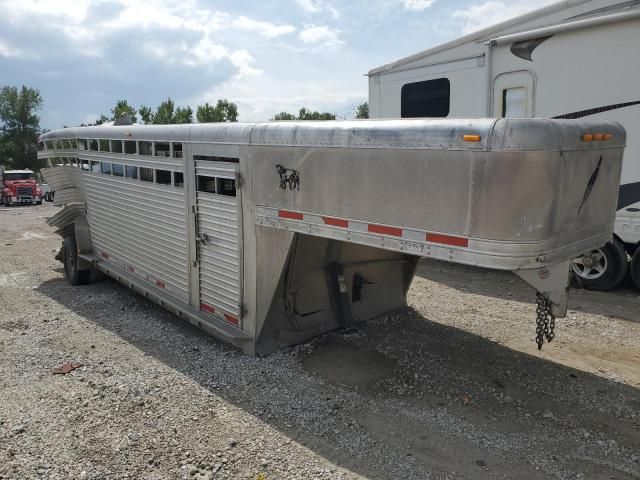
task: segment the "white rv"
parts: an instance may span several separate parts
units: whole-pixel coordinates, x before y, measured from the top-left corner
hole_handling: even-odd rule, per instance
[[[631,257],[631,273],[636,286],[640,287],[640,181],[640,0],[566,0],[371,70],[368,74],[370,114],[372,118],[448,117],[544,117],[548,118],[614,120],[623,125],[627,132],[627,145],[621,179],[614,239],[602,247],[574,260],[573,271],[585,287],[606,291],[620,283],[629,267],[627,252]]]

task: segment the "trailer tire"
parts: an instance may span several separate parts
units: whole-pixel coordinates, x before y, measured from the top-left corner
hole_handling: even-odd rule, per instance
[[[89,282],[91,271],[89,270],[79,270],[79,265],[76,242],[74,236],[68,236],[63,239],[62,250],[62,257],[65,276],[70,285],[74,286],[87,284]]]
[[[592,250],[586,254],[575,258],[572,263],[572,270],[577,284],[586,289],[600,291],[607,291],[612,289],[621,283],[627,272],[629,265],[626,252],[622,243],[618,240],[614,239],[602,247],[597,249]]]

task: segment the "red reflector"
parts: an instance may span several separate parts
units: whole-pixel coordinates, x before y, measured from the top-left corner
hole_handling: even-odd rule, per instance
[[[224,316],[225,320],[226,320],[230,323],[237,325],[239,324],[239,319],[231,315],[225,313]]]
[[[303,220],[303,213],[287,211],[285,210],[278,210],[278,215],[280,218],[284,218],[298,220]]]
[[[130,266],[128,266],[128,270],[131,272],[134,272],[134,267]]]
[[[215,308],[211,306],[204,303],[201,303],[200,305],[200,309],[206,312],[211,313],[215,313]]]
[[[106,259],[110,258],[109,257],[109,255],[107,253],[103,252],[101,252],[101,256]]]
[[[368,231],[374,233],[397,236],[402,237],[402,230],[401,228],[372,224],[368,224]]]
[[[323,220],[325,224],[344,228],[348,228],[348,220],[341,219],[329,217],[322,217]]]
[[[164,289],[165,287],[165,283],[161,281],[157,280],[156,279],[155,283],[157,286]]]
[[[426,241],[431,242],[444,244],[463,247],[468,247],[468,239],[466,238],[446,235],[441,234],[427,233],[426,236]]]

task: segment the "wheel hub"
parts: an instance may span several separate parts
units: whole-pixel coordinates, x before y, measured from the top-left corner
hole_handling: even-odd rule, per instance
[[[590,280],[594,280],[599,278],[604,274],[607,269],[608,264],[606,255],[604,253],[601,249],[596,249],[581,256],[574,259],[572,263],[572,269],[576,275],[583,279]]]

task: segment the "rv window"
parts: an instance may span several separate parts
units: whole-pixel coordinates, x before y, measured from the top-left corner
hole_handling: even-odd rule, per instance
[[[174,158],[181,158],[183,157],[183,153],[182,148],[183,147],[182,143],[173,143],[173,154]]]
[[[114,153],[123,153],[123,147],[122,140],[111,140],[111,152]]]
[[[112,173],[114,176],[123,177],[124,175],[124,169],[123,165],[119,164],[113,164],[112,169]]]
[[[140,167],[140,173],[139,171],[140,179],[140,180],[149,182],[153,182],[153,169],[148,168]]]
[[[156,183],[160,184],[171,185],[172,181],[171,180],[171,172],[166,170],[156,170]]]
[[[137,179],[138,177],[137,167],[128,165],[124,168],[126,168],[126,178],[133,179]]]
[[[504,89],[503,92],[502,117],[509,118],[526,118],[526,103],[525,88],[523,87]]]
[[[100,173],[100,163],[96,161],[91,161],[91,172],[94,173]]]
[[[98,144],[97,140],[89,140],[89,150],[96,151],[98,151]]]
[[[78,139],[77,141],[79,150],[87,150],[87,140],[83,139]]]
[[[198,176],[198,186],[197,190],[203,192],[216,193],[216,181],[215,177]]]
[[[155,145],[155,152],[156,156],[166,157],[170,157],[170,144],[167,142],[156,142]]]
[[[147,141],[142,141],[138,142],[138,150],[140,155],[148,155],[148,156],[152,155],[152,146],[151,142]]]
[[[111,174],[111,163],[107,162],[102,162],[101,165],[101,173],[106,174]]]
[[[236,196],[235,179],[217,178],[216,181],[217,182],[216,189],[216,193],[223,195],[232,196]]]
[[[436,79],[406,84],[401,88],[401,118],[428,117],[444,117],[448,116],[450,109],[450,84],[449,79],[445,78]]]
[[[128,154],[136,154],[137,152],[136,141],[124,141],[124,145],[125,153]]]
[[[174,172],[174,186],[177,187],[184,187],[184,180],[183,173],[181,172]]]

